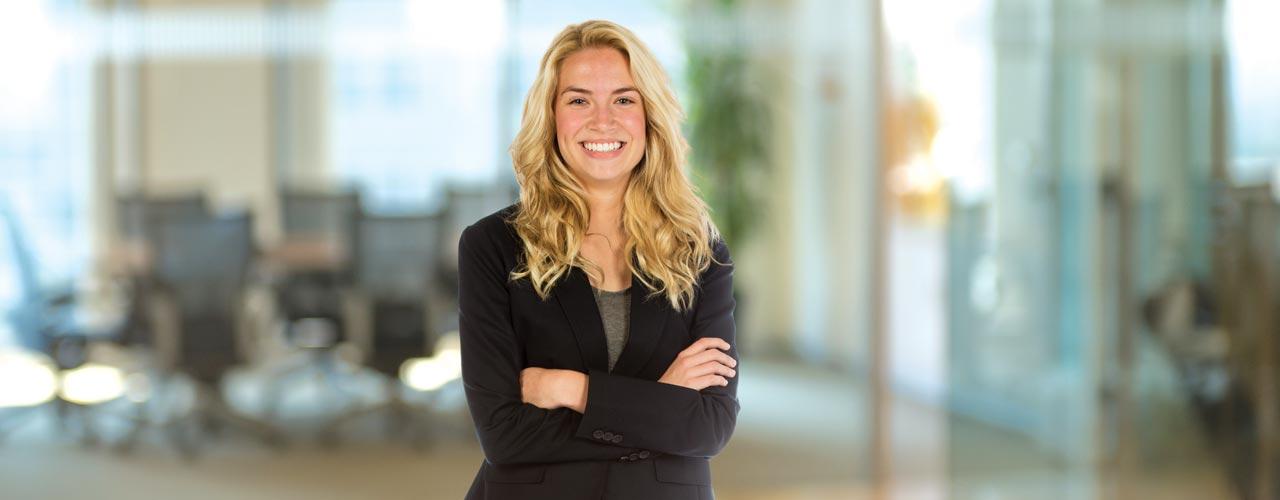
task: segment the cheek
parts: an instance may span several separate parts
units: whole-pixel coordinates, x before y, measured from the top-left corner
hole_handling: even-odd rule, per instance
[[[633,123],[629,124],[629,132],[632,137],[635,144],[643,147],[639,148],[642,149],[646,142],[647,134],[647,130],[646,123],[642,115]]]
[[[644,143],[646,136],[646,124],[644,112],[639,112],[627,116],[623,122],[628,134],[632,136],[634,142],[639,143]]]
[[[562,145],[566,142],[568,133],[568,128],[567,124],[558,119],[556,123],[556,137],[558,142]]]
[[[576,128],[576,122],[570,114],[557,111],[555,117],[556,133],[557,139],[562,143],[571,142]]]

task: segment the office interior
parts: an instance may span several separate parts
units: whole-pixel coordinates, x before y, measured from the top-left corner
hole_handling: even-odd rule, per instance
[[[604,17],[632,28],[662,61],[686,111],[692,176],[734,252],[741,410],[733,441],[712,463],[717,497],[730,500],[885,499],[1280,499],[1280,52],[1280,5],[1272,0],[547,0],[14,0],[0,5],[0,498],[122,498],[461,498],[483,459],[462,395],[457,342],[456,241],[461,228],[517,199],[507,151],[539,59],[555,33],[572,22]]]

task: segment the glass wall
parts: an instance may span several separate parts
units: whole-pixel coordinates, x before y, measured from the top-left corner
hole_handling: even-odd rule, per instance
[[[0,49],[0,64],[6,77],[0,79],[0,231],[8,232],[0,237],[7,247],[0,254],[0,309],[38,293],[31,287],[64,284],[89,268],[91,244],[90,219],[93,146],[92,138],[91,65],[86,46],[75,30],[83,10],[77,1],[6,2],[0,9],[0,31],[6,34]],[[31,259],[30,270],[18,259]],[[27,283],[24,275],[35,281]]]
[[[898,367],[912,366],[932,344],[927,325],[941,323],[945,396],[949,493],[964,497],[995,489],[1038,498],[1135,498],[1183,487],[1202,497],[1271,498],[1274,462],[1265,422],[1275,402],[1266,387],[1275,325],[1265,313],[1272,289],[1259,284],[1260,302],[1251,302],[1222,281],[1244,283],[1240,268],[1259,272],[1256,283],[1273,283],[1273,270],[1252,260],[1275,254],[1265,235],[1265,202],[1235,186],[1266,184],[1274,171],[1274,110],[1266,30],[1258,28],[1270,8],[1248,2],[1061,2],[994,1],[920,5],[887,4],[884,12],[890,50],[886,183],[891,202],[889,257],[910,262],[890,265],[890,317]],[[928,369],[894,369],[900,385],[927,383]],[[945,289],[940,322],[921,318],[933,310],[930,282]]]
[[[88,487],[108,498],[131,498],[130,485],[173,476],[175,488],[215,496],[366,495],[369,477],[386,478],[382,497],[458,498],[482,459],[455,374],[425,356],[403,371],[448,378],[427,391],[370,371],[359,331],[326,352],[298,344],[291,317],[287,310],[290,258],[304,286],[350,285],[340,272],[307,274],[344,257],[287,231],[285,199],[294,187],[332,202],[340,189],[359,191],[358,218],[426,221],[450,206],[460,188],[492,189],[508,203],[513,180],[507,151],[544,50],[564,25],[596,17],[615,20],[637,32],[666,68],[687,114],[690,171],[733,251],[741,408],[732,444],[712,463],[718,497],[743,500],[794,498],[1277,498],[1280,457],[1277,230],[1280,165],[1280,63],[1275,0],[723,0],[717,1],[139,0],[0,2],[0,314],[0,332],[16,331],[8,314],[35,294],[51,296],[61,282],[106,279],[117,286],[89,287],[141,325],[163,325],[164,315],[139,319],[147,270],[120,267],[119,257],[148,261],[128,246],[121,223],[130,195],[156,202],[193,201],[201,217],[249,214],[255,230],[244,303],[247,351],[219,389],[228,407],[272,423],[301,445],[277,455],[207,432],[208,461],[169,466],[164,438],[126,451],[61,447],[63,414],[51,409],[45,426],[14,433],[13,454],[0,453],[0,482],[32,497],[75,497]],[[157,347],[119,336],[89,357],[157,388],[84,408],[105,425],[101,441],[115,445],[129,421],[167,426],[164,418],[196,408],[193,384],[163,376]],[[376,419],[328,454],[310,446],[336,412],[367,402],[421,404],[436,421],[437,446],[413,457],[401,452],[398,427]],[[112,471],[98,482],[65,485],[65,467]],[[428,242],[392,239],[435,251],[456,245],[456,231]],[[448,296],[451,257],[426,277]],[[327,304],[356,309],[361,290],[346,288]],[[313,362],[321,376],[277,376]],[[328,312],[357,324],[379,313]],[[383,317],[423,318],[416,310],[387,308]],[[276,383],[282,384],[283,416],[270,409]],[[46,372],[56,368],[47,352],[32,354]],[[0,419],[40,409],[0,407]],[[17,366],[4,350],[0,370]],[[240,481],[251,468],[263,481]]]

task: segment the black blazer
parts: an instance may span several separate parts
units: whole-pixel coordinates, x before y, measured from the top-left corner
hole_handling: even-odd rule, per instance
[[[712,499],[709,458],[719,453],[732,435],[740,405],[736,399],[737,376],[725,387],[714,386],[700,391],[657,382],[678,354],[698,338],[714,335],[734,345],[732,270],[727,246],[716,241],[712,266],[700,276],[693,308],[677,313],[663,297],[649,297],[650,290],[633,277],[628,341],[612,372],[608,372],[606,339],[600,315],[585,272],[576,268],[558,283],[545,301],[538,297],[527,278],[512,282],[509,277],[522,251],[520,240],[506,221],[516,212],[513,205],[479,221],[464,231],[459,244],[459,303],[463,379],[468,405],[486,458],[465,498],[537,500],[614,499]],[[588,401],[584,414],[565,408],[548,411],[522,402],[519,375],[525,366],[574,370],[589,374]],[[736,346],[728,354],[737,358]]]

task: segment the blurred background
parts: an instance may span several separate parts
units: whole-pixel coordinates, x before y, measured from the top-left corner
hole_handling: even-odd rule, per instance
[[[456,334],[456,241],[461,228],[514,200],[516,192],[507,154],[526,91],[552,35],[571,22],[604,17],[634,29],[664,63],[689,115],[692,173],[735,254],[742,410],[734,440],[713,464],[717,495],[725,499],[1280,499],[1280,237],[1280,4],[1272,0],[756,0],[634,2],[568,0],[5,0],[0,15],[0,498],[461,498],[482,460],[461,394]]]

